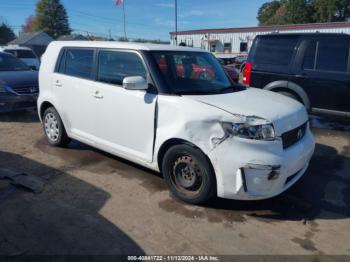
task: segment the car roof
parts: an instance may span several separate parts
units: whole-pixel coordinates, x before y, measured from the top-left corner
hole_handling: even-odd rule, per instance
[[[5,46],[0,46],[0,50],[5,50],[9,49],[14,50],[28,50],[32,51],[32,49],[28,47],[26,47],[15,45],[9,45]]]
[[[0,50],[0,56],[8,56],[15,57],[15,56],[11,54]]]
[[[299,37],[316,37],[314,38],[321,37],[350,37],[350,35],[342,33],[322,33],[316,32],[312,33],[308,33],[304,32],[306,33],[274,33],[263,35],[258,35],[257,37],[261,38],[276,37],[290,36]]]
[[[66,47],[80,47],[89,48],[87,47],[94,48],[106,48],[125,49],[134,50],[155,51],[172,51],[203,52],[207,52],[206,50],[195,48],[179,46],[166,45],[162,44],[135,43],[126,42],[108,41],[52,41],[49,46],[61,49],[61,48]]]

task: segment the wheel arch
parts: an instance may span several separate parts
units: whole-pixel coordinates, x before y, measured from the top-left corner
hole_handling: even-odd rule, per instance
[[[172,138],[163,142],[159,148],[158,152],[157,153],[157,162],[159,170],[161,170],[161,168],[164,156],[167,151],[173,146],[178,145],[185,144],[198,148],[197,146],[190,142],[186,140],[178,138]]]
[[[41,121],[44,113],[47,108],[52,107],[57,111],[67,132],[68,132],[67,127],[68,126],[69,126],[65,120],[62,116],[59,110],[53,102],[49,100],[42,100],[44,101],[40,103],[40,107],[38,109],[39,116]]]
[[[307,94],[306,93],[301,86],[293,82],[282,80],[278,81],[272,82],[265,86],[264,89],[276,92],[279,91],[283,91],[290,92],[297,96],[301,101],[309,112],[310,108],[311,109],[310,101]]]
[[[55,109],[55,107],[52,103],[48,101],[45,101],[40,104],[39,113],[40,119],[42,120],[43,115],[46,109],[50,107],[54,107]]]
[[[201,151],[202,153],[206,158],[209,164],[213,171],[214,171],[214,168],[209,157],[208,156],[201,148],[190,142],[184,139],[178,138],[171,138],[162,143],[157,153],[157,161],[158,167],[161,172],[162,168],[161,168],[165,153],[173,146],[178,145],[183,145],[183,144],[191,146]]]

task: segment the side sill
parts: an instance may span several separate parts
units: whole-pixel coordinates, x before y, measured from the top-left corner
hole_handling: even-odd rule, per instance
[[[330,115],[346,117],[350,117],[350,112],[340,111],[325,109],[316,108],[312,108],[312,112],[314,113],[318,113]]]

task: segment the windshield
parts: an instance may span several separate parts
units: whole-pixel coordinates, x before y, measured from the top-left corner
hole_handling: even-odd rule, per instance
[[[11,55],[8,55],[0,54],[0,71],[26,71],[31,70],[27,65],[20,60],[15,57]]]
[[[24,59],[35,59],[36,57],[32,51],[30,50],[16,49],[18,50],[14,49],[8,49],[4,50],[5,52],[10,53],[17,57],[17,58]]]
[[[152,51],[152,55],[156,62],[163,78],[173,94],[215,94],[236,91],[235,86],[228,78],[219,62],[212,54],[204,52],[189,52],[167,51]]]

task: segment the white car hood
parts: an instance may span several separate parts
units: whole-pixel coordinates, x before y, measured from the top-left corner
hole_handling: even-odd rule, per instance
[[[300,103],[292,99],[282,95],[269,91],[253,88],[248,88],[247,90],[243,91],[225,94],[213,95],[185,96],[185,97],[218,108],[235,115],[235,114],[247,116],[255,116],[263,118],[273,123],[276,134],[279,136],[285,132],[295,128],[303,124],[308,120],[308,116],[304,106]]]

